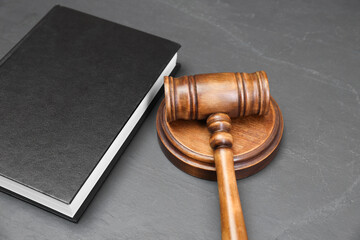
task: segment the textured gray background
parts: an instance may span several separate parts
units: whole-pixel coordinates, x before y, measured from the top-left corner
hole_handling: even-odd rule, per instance
[[[174,40],[182,44],[178,60],[183,64],[179,75],[223,71],[247,71],[266,70],[269,76],[271,92],[283,111],[285,126],[284,138],[278,155],[270,165],[258,174],[238,182],[245,218],[250,239],[337,239],[360,240],[360,59],[360,1],[341,1],[330,0],[316,1],[299,1],[291,3],[287,1],[219,1],[210,3],[206,1],[51,1],[9,1],[0,0],[0,56],[6,54],[54,4],[59,3],[63,5]],[[154,109],[77,225],[0,192],[0,239],[215,239],[220,239],[220,226],[217,183],[191,177],[174,167],[163,155],[156,140],[155,119],[156,109]]]

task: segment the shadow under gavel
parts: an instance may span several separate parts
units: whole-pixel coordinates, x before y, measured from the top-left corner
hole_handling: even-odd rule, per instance
[[[166,118],[169,123],[178,119],[189,120],[197,120],[206,119],[208,129],[211,133],[210,144],[213,150],[218,186],[220,205],[222,239],[247,239],[246,229],[239,197],[234,167],[233,154],[232,148],[233,142],[232,136],[229,132],[231,128],[231,118],[235,118],[253,115],[263,115],[267,113],[270,107],[270,96],[268,80],[265,72],[260,71],[253,73],[225,73],[203,74],[191,76],[184,76],[179,78],[165,77],[164,81],[165,95]]]

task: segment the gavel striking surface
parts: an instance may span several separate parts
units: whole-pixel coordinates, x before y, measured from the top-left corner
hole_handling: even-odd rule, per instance
[[[163,152],[174,165],[183,171],[193,176],[210,180],[216,180],[216,171],[213,156],[213,151],[209,144],[210,133],[207,128],[206,121],[194,121],[178,120],[170,123],[166,121],[165,104],[163,100],[157,112],[157,117],[156,121],[158,138]],[[233,148],[235,173],[237,179],[244,178],[256,173],[269,164],[274,157],[278,149],[282,137],[284,126],[281,112],[275,100],[271,97],[270,110],[265,116],[250,116],[243,118],[232,119],[232,128],[230,132],[234,140]]]

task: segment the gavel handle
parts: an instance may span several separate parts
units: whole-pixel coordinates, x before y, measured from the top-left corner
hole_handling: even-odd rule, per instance
[[[208,117],[207,122],[208,128],[211,133],[210,144],[214,151],[214,157],[217,176],[220,206],[222,237],[223,240],[231,239],[248,240],[240,200],[237,185],[235,174],[232,147],[233,140],[231,134],[229,133],[231,126],[231,121],[229,115],[222,113],[216,113]]]
[[[227,148],[219,148],[215,150],[214,155],[217,177],[220,205],[221,218],[222,238],[223,240],[228,239],[239,239],[243,240],[248,239],[239,196],[236,180],[234,168],[233,157],[233,153],[231,149]]]

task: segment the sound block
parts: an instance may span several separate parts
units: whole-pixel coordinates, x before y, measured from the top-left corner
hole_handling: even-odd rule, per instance
[[[213,151],[209,144],[210,133],[207,128],[206,121],[184,120],[178,120],[170,123],[166,121],[165,103],[162,101],[157,113],[156,123],[159,142],[162,150],[169,160],[177,167],[183,171],[193,176],[210,180],[216,180],[216,171],[213,156]],[[233,137],[233,146],[235,174],[237,179],[244,178],[256,173],[269,164],[274,157],[279,147],[280,142],[282,138],[284,126],[281,112],[275,100],[271,96],[270,108],[269,112],[263,116],[251,116],[242,118],[232,119],[232,128],[230,132]]]

